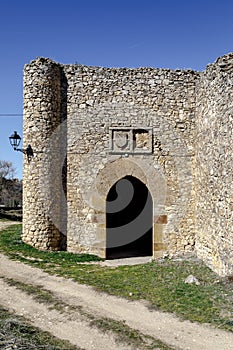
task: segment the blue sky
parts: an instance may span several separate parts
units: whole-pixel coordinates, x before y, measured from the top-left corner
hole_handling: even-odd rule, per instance
[[[26,1],[1,0],[0,5],[0,43],[1,47],[0,82],[0,114],[23,114],[23,66],[38,56],[49,57],[61,63],[80,63],[86,65],[94,65],[112,67],[137,67],[148,66],[153,67],[204,70],[207,64],[214,62],[216,58],[233,50],[233,0],[227,0],[81,0],[68,0],[64,1],[54,0]],[[0,159],[12,161],[17,170],[17,175],[20,179],[22,175],[22,155],[18,152],[14,152],[9,145],[8,137],[15,129],[22,135],[22,116],[10,117],[0,116]]]

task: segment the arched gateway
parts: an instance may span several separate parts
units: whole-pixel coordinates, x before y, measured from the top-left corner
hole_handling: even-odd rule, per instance
[[[153,234],[152,230],[153,224],[153,208],[151,195],[145,184],[135,177],[131,176],[125,176],[125,177],[116,182],[111,188],[107,196],[106,203],[106,258],[108,259],[132,257],[143,256],[153,256]]]
[[[232,184],[232,105],[233,87],[231,83],[233,75],[233,52],[219,58],[204,71],[159,69],[155,68],[110,68],[59,64],[47,58],[37,58],[24,68],[24,146],[31,145],[34,155],[29,161],[25,157],[23,184],[23,241],[41,250],[58,250],[67,248],[69,252],[95,254],[103,258],[126,256],[151,254],[151,246],[154,258],[176,254],[195,253],[221,276],[233,275]],[[126,192],[121,195],[121,186]]]

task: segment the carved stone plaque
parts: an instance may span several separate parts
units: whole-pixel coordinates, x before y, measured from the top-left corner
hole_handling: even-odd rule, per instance
[[[129,148],[129,143],[130,139],[128,131],[118,131],[114,132],[114,146],[119,149],[124,150],[128,148]]]
[[[112,127],[109,129],[110,141],[110,147],[109,152],[112,154],[152,154],[152,128],[147,128],[117,127]]]

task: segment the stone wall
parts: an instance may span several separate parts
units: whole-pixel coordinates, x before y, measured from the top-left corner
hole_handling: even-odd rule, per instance
[[[198,94],[197,113],[197,165],[196,177],[197,209],[196,213],[197,221],[197,250],[198,254],[207,264],[221,275],[232,274],[233,270],[233,180],[232,173],[233,165],[233,134],[232,130],[233,124],[233,53],[218,59],[214,64],[207,66],[206,71],[201,74],[197,89]]]
[[[68,203],[68,246],[70,250],[75,252],[86,251],[104,254],[106,241],[105,232],[105,203],[107,192],[119,178],[113,171],[118,172],[117,160],[124,158],[128,151],[121,154],[111,154],[109,147],[110,139],[110,128],[143,128],[150,127],[153,132],[153,151],[149,154],[129,154],[126,161],[129,165],[132,160],[139,167],[145,176],[145,183],[152,192],[154,187],[160,189],[161,193],[154,198],[154,224],[158,215],[167,215],[168,220],[167,224],[156,228],[160,237],[154,243],[164,243],[163,250],[167,250],[171,253],[182,250],[192,250],[194,246],[194,198],[192,173],[194,152],[194,139],[195,121],[194,117],[195,99],[195,82],[198,74],[192,71],[174,71],[158,69],[111,69],[105,68],[76,66],[64,66],[64,71],[69,82],[67,106],[68,122]],[[98,208],[89,193],[97,195],[96,180],[100,176],[104,176],[105,181],[109,181],[107,190],[100,194],[102,205]],[[161,188],[161,181],[156,182],[156,175],[159,171],[165,179],[166,187]],[[112,163],[117,165],[112,167],[110,175],[107,164]],[[129,168],[121,176],[129,175]]]
[[[232,262],[228,258],[232,251],[230,243],[230,217],[232,220],[232,194],[229,190],[232,177],[230,165],[232,161],[231,143],[232,131],[231,101],[231,56],[219,60],[202,73],[192,71],[146,68],[135,69],[91,67],[79,65],[60,65],[48,59],[40,58],[25,66],[25,87],[24,138],[25,146],[30,142],[35,154],[30,163],[25,160],[24,173],[24,241],[41,249],[61,249],[67,243],[67,250],[74,252],[90,252],[105,258],[106,248],[106,198],[112,186],[120,179],[130,175],[142,181],[149,189],[153,202],[153,257],[169,254],[191,252],[196,248],[198,255],[220,274],[227,274],[231,269]]]

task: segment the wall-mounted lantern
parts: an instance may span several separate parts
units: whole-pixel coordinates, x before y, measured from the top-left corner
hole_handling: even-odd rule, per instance
[[[18,148],[19,145],[21,141],[21,138],[15,130],[14,133],[9,137],[10,143],[13,148],[15,151],[19,151],[25,154],[26,154],[28,161],[30,161],[33,156],[33,150],[31,146],[32,145],[28,145],[26,149],[22,149]]]

